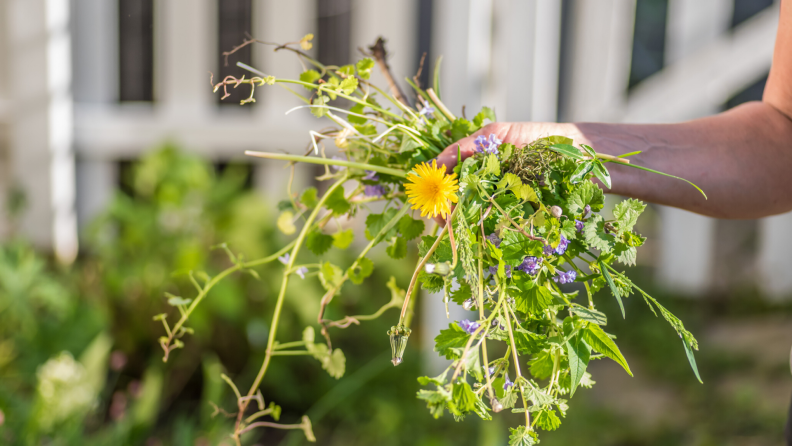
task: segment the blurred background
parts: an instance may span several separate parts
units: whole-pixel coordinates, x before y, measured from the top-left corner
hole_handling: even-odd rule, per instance
[[[474,113],[483,105],[493,106],[500,120],[648,122],[671,122],[705,116],[761,97],[770,66],[778,14],[778,1],[757,0],[0,0],[0,341],[0,445],[223,445],[231,422],[211,404],[233,409],[233,395],[218,376],[223,371],[245,386],[252,381],[263,357],[279,268],[261,269],[262,279],[236,275],[218,285],[192,318],[195,333],[166,365],[157,342],[162,327],[151,316],[170,311],[163,292],[190,294],[185,270],[204,270],[213,275],[228,266],[228,260],[208,247],[224,241],[250,259],[273,252],[289,240],[275,229],[276,203],[284,198],[288,173],[280,163],[262,163],[240,156],[245,149],[302,152],[309,141],[307,131],[324,125],[307,113],[283,114],[297,102],[277,88],[259,88],[255,105],[238,106],[249,90],[235,91],[223,104],[211,91],[209,78],[244,74],[234,65],[239,60],[279,77],[297,77],[301,67],[295,58],[258,45],[236,52],[225,67],[221,53],[242,42],[246,33],[265,41],[288,42],[314,32],[313,55],[330,64],[352,63],[380,34],[387,39],[392,69],[400,78],[416,74],[422,53],[428,54],[422,77],[442,54],[442,93],[451,110]],[[700,340],[699,365],[705,385],[696,383],[674,332],[635,298],[625,301],[629,319],[609,318],[636,378],[628,378],[615,363],[600,361],[589,367],[598,385],[578,393],[560,430],[543,436],[542,445],[780,445],[792,385],[788,363],[792,334],[792,213],[756,221],[716,220],[665,207],[651,205],[637,228],[649,238],[630,277],[676,312]],[[347,375],[337,382],[308,359],[275,360],[265,383],[264,397],[283,406],[285,423],[310,415],[320,445],[504,445],[508,426],[520,423],[508,415],[497,421],[433,419],[415,394],[419,387],[414,377],[437,370],[431,340],[446,323],[438,296],[422,296],[417,328],[402,367],[392,368],[385,333],[397,314],[333,334],[347,356]],[[413,266],[379,255],[379,271],[361,287],[348,287],[330,310],[340,315],[377,309],[389,275],[406,284]],[[282,337],[297,338],[302,327],[314,321],[322,286],[310,279],[293,284]],[[246,438],[247,445],[300,445],[305,438],[269,429]],[[295,180],[302,186],[314,184],[319,171],[301,167]],[[618,311],[604,293],[599,299],[610,316]]]

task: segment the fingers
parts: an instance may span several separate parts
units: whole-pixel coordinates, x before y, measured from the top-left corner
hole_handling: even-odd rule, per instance
[[[446,172],[450,173],[457,163],[463,161],[474,153],[475,147],[474,139],[482,132],[479,131],[454,143],[446,148],[437,158],[437,164],[446,166]],[[457,160],[458,148],[459,147],[461,159]]]

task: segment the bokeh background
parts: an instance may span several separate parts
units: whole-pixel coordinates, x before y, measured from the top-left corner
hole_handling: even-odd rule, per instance
[[[210,90],[209,76],[242,75],[235,63],[242,60],[278,77],[297,77],[301,66],[292,56],[254,45],[234,54],[226,67],[221,54],[250,36],[283,43],[315,33],[314,56],[332,65],[353,62],[380,34],[387,39],[393,71],[403,77],[415,75],[422,53],[427,53],[424,80],[442,54],[442,94],[450,109],[474,114],[482,104],[493,106],[500,120],[647,122],[672,122],[700,117],[760,98],[770,66],[779,2],[753,0],[0,0],[0,366],[0,445],[212,445],[225,443],[230,421],[211,404],[233,409],[233,394],[218,377],[223,371],[244,385],[251,382],[263,357],[279,267],[260,268],[261,280],[235,275],[218,286],[194,315],[195,333],[166,365],[157,342],[162,327],[151,316],[171,311],[163,292],[190,293],[186,270],[221,271],[229,260],[209,247],[224,241],[249,258],[267,255],[288,241],[275,227],[277,202],[285,197],[288,174],[280,163],[262,163],[240,156],[244,149],[301,152],[309,141],[307,131],[325,125],[306,113],[283,114],[296,102],[279,89],[259,89],[255,105],[238,106],[247,93],[235,91],[223,104]],[[628,319],[622,322],[606,295],[599,296],[636,378],[628,378],[617,365],[602,360],[589,367],[598,385],[578,393],[560,430],[543,436],[542,445],[780,445],[792,385],[788,362],[792,331],[792,214],[755,221],[718,220],[651,205],[637,228],[649,238],[630,277],[676,312],[700,340],[698,359],[705,385],[696,383],[675,333],[635,298],[625,302]],[[347,375],[336,382],[311,359],[279,359],[270,367],[264,397],[283,406],[285,423],[307,412],[323,445],[504,445],[508,426],[520,422],[507,415],[494,421],[434,419],[416,398],[417,377],[442,367],[431,351],[432,338],[446,322],[438,296],[422,296],[417,326],[402,367],[390,367],[386,330],[397,317],[395,310],[379,320],[333,334],[347,355]],[[330,311],[338,315],[371,312],[387,300],[384,284],[390,274],[406,284],[412,262],[395,262],[380,253],[377,272],[360,287],[347,287]],[[322,288],[315,279],[293,284],[281,336],[293,339],[314,320]],[[270,429],[245,438],[248,445],[301,445],[304,437]],[[316,169],[299,168],[297,185],[316,185]]]

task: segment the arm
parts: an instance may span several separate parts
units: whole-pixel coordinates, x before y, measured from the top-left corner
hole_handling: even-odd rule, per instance
[[[614,180],[612,192],[720,218],[756,218],[792,210],[792,0],[783,0],[781,6],[781,16],[772,67],[762,102],[748,103],[718,115],[682,123],[646,125],[640,124],[571,123],[497,123],[486,126],[474,135],[459,141],[463,158],[473,153],[475,136],[494,133],[502,140],[520,146],[544,136],[559,134],[573,138],[576,144],[589,144],[599,152],[616,155],[639,150],[641,154],[631,157],[634,163],[688,179],[702,188],[710,199],[705,200],[695,189],[680,181],[623,166],[608,165]],[[456,143],[438,156],[438,161],[448,166],[456,164]]]

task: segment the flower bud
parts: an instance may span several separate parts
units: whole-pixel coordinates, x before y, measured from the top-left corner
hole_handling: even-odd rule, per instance
[[[450,265],[446,262],[441,262],[443,263],[431,264],[427,263],[425,266],[425,271],[429,274],[434,274],[442,276],[446,276],[450,274],[451,270]]]
[[[463,304],[463,308],[466,310],[470,310],[475,307],[476,307],[476,303],[473,298],[472,298],[465,300]]]
[[[553,217],[557,219],[561,217],[562,213],[562,209],[558,206],[552,206],[550,209],[550,213]]]
[[[500,412],[504,409],[502,405],[497,398],[492,398],[490,401],[491,407],[493,412],[497,413]]]
[[[582,216],[584,219],[591,211],[591,206],[587,204],[584,208]]]
[[[407,328],[403,325],[393,326],[387,333],[389,335],[392,351],[392,362],[394,366],[398,366],[403,361],[403,355],[411,329]]]

